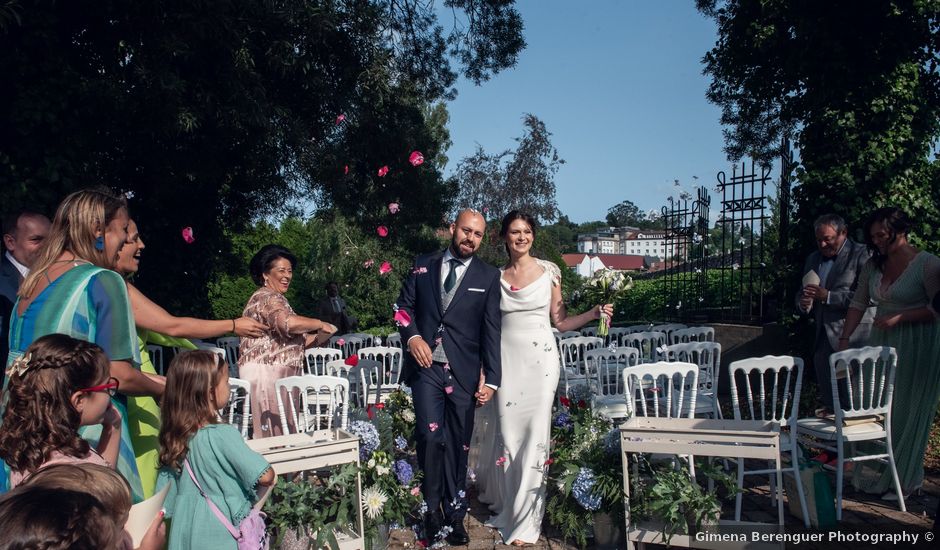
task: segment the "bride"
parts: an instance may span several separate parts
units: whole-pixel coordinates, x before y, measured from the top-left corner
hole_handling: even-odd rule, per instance
[[[486,502],[495,514],[486,524],[499,530],[504,542],[518,546],[538,542],[545,504],[547,461],[549,457],[551,411],[560,374],[560,359],[551,325],[562,331],[574,330],[593,320],[599,319],[602,311],[611,316],[614,312],[611,304],[599,305],[580,315],[568,317],[560,290],[561,272],[554,263],[534,258],[530,253],[536,230],[536,222],[531,216],[515,210],[503,217],[500,235],[503,239],[510,259],[501,274],[501,308],[502,318],[501,359],[504,366],[501,386],[496,393],[495,410],[480,411],[485,418],[479,428],[491,433],[476,435],[481,443],[477,482],[481,501]]]

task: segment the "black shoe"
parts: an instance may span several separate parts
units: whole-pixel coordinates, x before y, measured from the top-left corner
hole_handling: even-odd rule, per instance
[[[446,540],[450,545],[459,546],[466,545],[470,542],[470,538],[463,524],[462,518],[459,522],[455,522],[452,526],[452,530],[446,538]]]
[[[443,515],[440,510],[425,512],[424,520],[425,538],[428,540],[429,544],[433,544],[441,539],[441,534],[443,523]]]

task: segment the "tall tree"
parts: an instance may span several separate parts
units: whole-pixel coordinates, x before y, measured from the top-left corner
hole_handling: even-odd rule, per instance
[[[800,183],[793,196],[797,212],[795,255],[802,255],[811,244],[811,222],[819,213],[838,212],[857,225],[872,208],[890,203],[908,210],[919,223],[915,233],[921,245],[940,250],[940,231],[933,222],[940,217],[940,188],[936,156],[931,160],[932,149],[940,133],[940,0],[898,0],[885,2],[769,0],[697,0],[698,9],[718,22],[718,43],[704,56],[705,72],[713,78],[706,97],[721,107],[729,158],[736,160],[748,154],[767,163],[774,159],[782,136],[794,136],[801,164],[797,172]]]
[[[551,135],[542,121],[532,114],[526,114],[523,119],[525,129],[523,135],[515,140],[519,144],[515,150],[492,154],[487,153],[479,146],[474,154],[461,160],[451,181],[457,192],[455,208],[472,207],[499,218],[513,209],[523,210],[541,222],[552,222],[557,216],[554,177],[563,162],[550,140]]]
[[[417,199],[440,197],[402,216],[404,226],[438,222],[449,206],[438,162],[377,182],[374,175],[383,164],[398,169],[414,147],[437,159],[447,139],[429,121],[429,106],[452,95],[458,71],[477,83],[513,65],[523,45],[521,20],[512,0],[442,0],[456,15],[449,34],[438,21],[436,3],[393,0],[234,0],[224,3],[108,0],[57,2],[23,0],[0,14],[0,71],[11,84],[0,87],[0,213],[28,202],[51,210],[67,192],[99,182],[135,193],[130,206],[148,240],[147,259],[174,272],[172,276],[148,277],[146,266],[140,280],[148,294],[177,311],[207,312],[206,282],[214,271],[241,268],[229,253],[231,231],[239,231],[260,217],[286,213],[304,197],[326,198],[367,228],[378,220],[379,205],[395,199],[406,188]],[[178,235],[185,225],[195,228],[196,242],[187,246]],[[348,164],[352,173],[346,189],[336,193],[340,178]],[[347,150],[343,156],[321,154],[338,148]]]
[[[613,227],[621,227],[628,226],[639,227],[641,223],[645,221],[645,215],[631,200],[624,200],[624,201],[608,209],[606,220],[608,224]]]

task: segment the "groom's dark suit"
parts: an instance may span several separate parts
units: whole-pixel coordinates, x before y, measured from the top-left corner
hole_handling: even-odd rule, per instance
[[[410,354],[405,353],[402,379],[413,389],[416,417],[416,439],[419,465],[424,473],[422,489],[429,510],[435,512],[442,505],[446,519],[453,523],[462,522],[467,506],[461,495],[465,488],[467,460],[473,425],[476,392],[482,367],[486,383],[499,387],[501,374],[500,353],[500,271],[477,258],[472,258],[451,293],[444,292],[441,271],[445,251],[417,257],[411,273],[404,282],[397,306],[409,314],[413,322],[399,329],[404,342],[420,335],[433,350],[439,341],[446,353],[447,365],[435,360],[429,368],[421,368]],[[449,294],[451,301],[447,304],[443,294]]]

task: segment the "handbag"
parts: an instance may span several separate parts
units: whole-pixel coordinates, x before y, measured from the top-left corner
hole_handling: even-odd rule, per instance
[[[189,475],[212,512],[235,539],[239,550],[269,550],[269,538],[266,531],[265,514],[259,510],[253,508],[247,516],[242,520],[237,529],[212,501],[204,491],[195,476],[187,458],[183,460]]]

